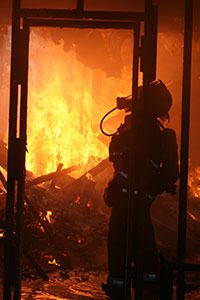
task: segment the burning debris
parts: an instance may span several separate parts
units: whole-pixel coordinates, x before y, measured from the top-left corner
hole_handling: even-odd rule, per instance
[[[117,31],[89,30],[83,30],[91,44],[91,35],[100,37],[100,44],[104,39],[105,45],[114,41],[119,45],[123,44],[123,49],[117,48],[122,58],[120,72],[114,75],[103,70],[98,66],[92,66],[82,60],[80,55],[81,41],[72,41],[69,37],[74,35],[74,31],[70,29],[47,30],[39,28],[40,29],[31,29],[30,39],[29,72],[29,84],[27,135],[27,144],[26,167],[26,183],[24,221],[25,225],[24,236],[25,246],[33,257],[37,257],[41,266],[52,268],[57,267],[64,269],[81,265],[87,261],[90,266],[96,262],[105,266],[106,250],[105,244],[106,236],[108,213],[102,202],[102,196],[103,190],[112,173],[111,167],[107,159],[108,153],[108,140],[101,138],[99,127],[99,120],[108,108],[117,93],[122,94],[130,93],[132,72],[131,68],[132,60],[131,43],[121,43],[125,35]],[[9,52],[7,50],[5,59],[3,75],[9,73]],[[6,193],[4,181],[1,198],[3,204],[1,214],[3,219]],[[109,50],[109,60],[114,64],[112,53],[117,49],[107,49],[103,56],[108,57],[107,50]],[[6,49],[10,49],[10,42],[9,35],[4,35],[4,44]],[[6,168],[7,157],[1,156],[0,161],[1,166]],[[55,37],[60,34],[66,37],[65,41],[61,38],[55,41]],[[51,265],[47,261],[54,261],[61,266]],[[0,151],[6,149],[5,145],[1,144]],[[129,41],[131,32],[125,34]],[[5,79],[7,84],[3,86],[9,87],[9,80]],[[80,32],[76,30],[76,35],[81,37]],[[7,134],[5,127],[3,137]],[[114,58],[119,62],[119,56]],[[98,44],[92,43],[99,49]],[[3,91],[4,97],[6,99],[5,91]]]
[[[59,165],[56,172],[52,172],[43,176],[35,177],[27,171],[25,195],[24,222],[24,249],[29,253],[33,259],[37,257],[37,262],[42,269],[49,271],[59,269],[62,275],[67,275],[68,271],[74,268],[86,268],[90,269],[97,268],[105,268],[105,260],[106,256],[105,247],[107,231],[107,213],[106,209],[103,205],[99,191],[103,189],[106,183],[109,179],[111,166],[107,158],[101,161],[98,165],[76,179],[68,174],[77,168],[77,166],[62,169],[62,165]],[[1,193],[1,207],[0,216],[2,220],[4,219],[5,202],[6,192]],[[103,173],[101,181],[96,182],[96,177],[101,175],[99,174]],[[5,178],[0,178],[3,183]]]
[[[43,270],[48,271],[59,270],[61,276],[68,277],[68,272],[75,268],[81,268],[85,270],[102,269],[106,269],[106,243],[108,216],[109,212],[103,202],[102,197],[103,191],[107,183],[112,176],[112,167],[108,159],[104,159],[100,163],[77,178],[71,176],[72,171],[77,170],[78,166],[73,166],[65,169],[60,163],[55,172],[35,177],[31,172],[27,172],[26,181],[24,219],[24,254],[40,274]],[[177,196],[162,195],[158,197],[152,209],[152,213],[154,224],[156,229],[157,241],[161,248],[165,248],[173,250],[176,246],[177,226]],[[190,193],[190,198],[188,210],[188,239],[190,247],[190,253],[196,253],[199,248],[200,210],[200,202],[197,198],[197,193]],[[2,235],[4,235],[3,229],[4,225],[3,221],[4,215],[6,192],[6,178],[2,175],[0,179],[4,186],[0,196],[0,213],[2,229]],[[197,184],[199,172],[195,171],[190,174],[190,183]],[[2,147],[0,152],[6,154],[6,147]],[[0,167],[7,168],[3,163]],[[37,270],[38,265],[41,269]],[[34,261],[37,257],[37,263]]]
[[[55,171],[54,175],[50,174],[38,177],[27,182],[26,189],[25,224],[26,224],[24,233],[26,242],[29,246],[31,252],[35,257],[40,257],[41,263],[45,268],[45,263],[49,264],[51,268],[55,267],[61,270],[69,270],[76,267],[84,267],[92,269],[94,265],[98,265],[101,269],[105,264],[105,260],[101,261],[97,254],[102,252],[105,246],[107,227],[107,214],[101,202],[100,196],[96,189],[96,184],[95,177],[100,173],[105,171],[105,169],[110,168],[107,158],[97,166],[77,179],[75,179],[68,174],[66,169],[61,170],[59,175]]]

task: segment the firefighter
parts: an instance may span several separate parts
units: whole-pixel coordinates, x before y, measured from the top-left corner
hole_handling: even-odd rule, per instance
[[[108,242],[108,269],[109,273],[107,283],[101,285],[108,295],[117,295],[121,300],[124,287],[126,256],[127,224],[129,190],[131,176],[135,176],[134,181],[135,186],[134,189],[135,201],[140,201],[141,193],[145,196],[145,201],[143,209],[144,225],[144,249],[143,258],[144,281],[149,282],[158,282],[159,274],[159,265],[158,256],[153,227],[150,215],[150,208],[157,195],[166,192],[173,194],[175,193],[175,183],[178,178],[178,161],[176,137],[174,130],[164,127],[162,120],[169,119],[169,110],[172,104],[172,98],[170,92],[161,80],[157,80],[150,83],[148,87],[148,101],[142,111],[142,117],[139,123],[139,129],[135,124],[134,111],[125,117],[125,121],[119,128],[112,138],[109,147],[109,159],[113,163],[114,171],[113,179],[109,182],[104,193],[104,199],[106,204],[112,208],[109,225]],[[137,263],[134,251],[136,239],[135,240],[133,231],[133,241],[131,249],[132,261],[133,266]],[[133,175],[131,168],[133,165],[134,160],[135,172]],[[137,101],[142,102],[142,94]],[[142,191],[137,187],[142,185]],[[136,145],[136,139],[139,146]]]

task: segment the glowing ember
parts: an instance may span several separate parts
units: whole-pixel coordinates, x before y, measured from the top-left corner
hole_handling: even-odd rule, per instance
[[[92,69],[85,65],[77,59],[76,47],[66,52],[64,49],[64,41],[60,40],[57,44],[47,35],[42,35],[39,29],[31,32],[29,75],[28,122],[28,150],[26,167],[37,175],[44,174],[56,169],[56,166],[61,162],[66,167],[79,164],[83,167],[79,172],[81,173],[96,165],[99,161],[108,155],[107,146],[98,139],[100,135],[99,124],[102,117],[109,109],[115,107],[115,98],[119,95],[125,95],[130,94],[131,86],[131,70],[132,62],[128,61],[117,77],[108,77],[105,72],[100,69]]]
[[[60,264],[55,260],[57,259],[54,259],[51,261],[52,260],[48,261],[48,264],[53,265],[60,266]]]
[[[87,179],[91,181],[95,182],[95,181],[93,177],[90,173],[87,173],[86,176]]]
[[[53,224],[54,222],[53,218],[52,220],[52,215],[53,215],[52,211],[47,211],[45,218],[50,224]]]
[[[5,230],[1,229],[0,232],[0,239],[6,238],[5,237]]]
[[[79,205],[80,205],[81,200],[80,196],[77,196],[74,202]]]
[[[77,237],[77,242],[78,244],[82,244],[84,242],[83,238],[79,237]]]
[[[45,230],[43,226],[40,226],[40,229],[44,234]]]
[[[189,216],[190,216],[193,221],[196,221],[197,219],[192,213],[188,212],[187,212]]]
[[[90,208],[91,207],[91,203],[89,201],[86,205],[86,207]]]

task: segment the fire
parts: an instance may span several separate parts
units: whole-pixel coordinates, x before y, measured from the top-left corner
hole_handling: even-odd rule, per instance
[[[55,258],[53,259],[48,261],[48,264],[53,265],[60,266],[60,263],[57,262]]]
[[[54,220],[52,218],[53,214],[52,211],[47,211],[46,214],[45,219],[50,223],[48,224],[53,224],[54,222]]]
[[[188,184],[190,189],[191,194],[196,198],[200,198],[200,167],[196,167],[195,169],[190,172],[188,180]]]
[[[85,65],[77,58],[76,47],[66,52],[64,49],[64,41],[60,39],[59,43],[55,43],[47,33],[42,35],[39,28],[31,32],[30,46],[28,98],[28,151],[27,155],[26,168],[37,175],[44,174],[56,169],[56,167],[60,162],[66,167],[79,164],[80,168],[79,172],[82,173],[93,167],[102,159],[108,156],[107,145],[100,141],[99,136],[101,136],[99,128],[99,124],[102,117],[107,111],[115,106],[115,98],[119,95],[126,95],[130,94],[131,86],[131,73],[132,61],[125,65],[121,76],[116,77],[112,76],[107,76],[105,72],[99,68],[92,69]],[[112,131],[116,130],[115,126]],[[87,169],[83,168],[87,165]]]

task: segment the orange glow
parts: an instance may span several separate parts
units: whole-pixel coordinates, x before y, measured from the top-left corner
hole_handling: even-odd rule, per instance
[[[191,194],[196,198],[200,198],[200,167],[196,167],[193,171],[190,172],[188,180],[188,184],[190,189]]]
[[[80,238],[78,238],[77,241],[78,244],[81,244],[82,243],[82,239]]]
[[[48,264],[53,265],[60,266],[59,262],[58,264],[55,258],[53,259],[48,261]]]
[[[187,212],[190,217],[191,217],[193,221],[196,221],[197,219],[192,213],[188,212]]]
[[[39,29],[31,32],[29,75],[28,118],[28,151],[27,155],[26,168],[32,171],[36,176],[54,171],[59,163],[63,163],[64,167],[68,167],[79,164],[80,166],[79,174],[80,174],[95,166],[99,161],[108,156],[107,145],[99,139],[101,135],[99,128],[99,124],[101,119],[106,112],[115,106],[115,100],[118,95],[129,95],[131,90],[132,62],[124,67],[122,74],[118,77],[108,77],[105,72],[97,68],[92,69],[85,65],[77,59],[76,48],[72,49],[67,52],[64,49],[64,43],[62,40],[56,44],[47,36],[41,35]],[[121,120],[119,120],[118,126],[110,126],[114,132],[120,124]]]
[[[45,231],[44,227],[42,226],[39,227],[42,232],[44,233]]]
[[[53,211],[47,211],[45,218],[50,224],[53,224],[54,222],[52,218],[53,213],[51,212]]]
[[[77,196],[74,202],[78,205],[80,205],[81,201],[81,197],[79,196]]]

